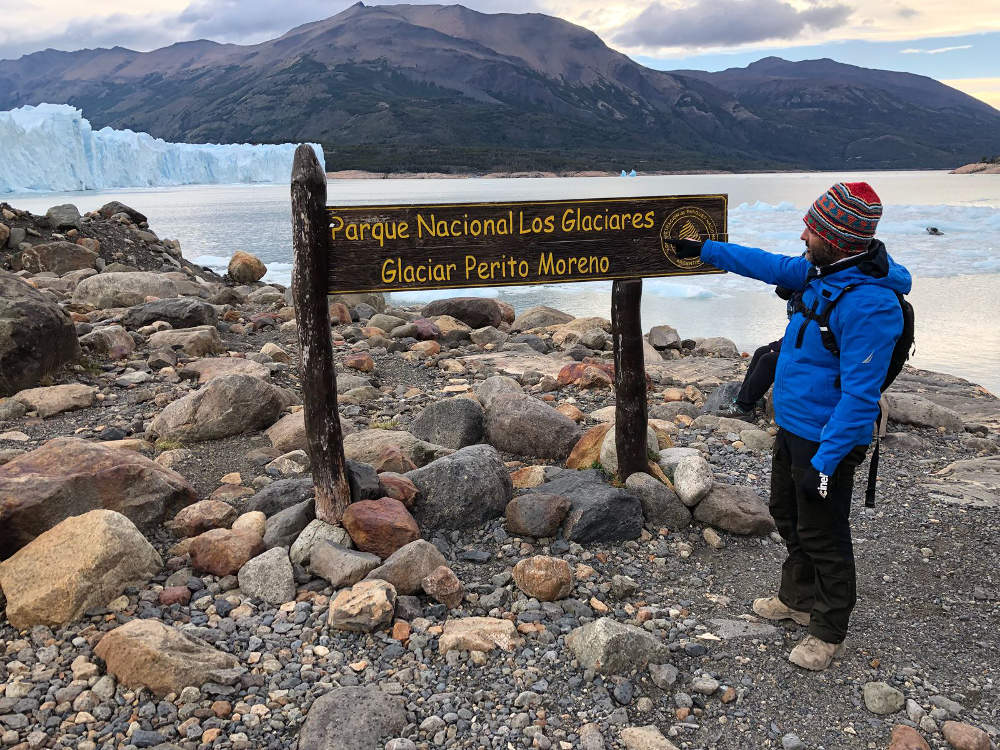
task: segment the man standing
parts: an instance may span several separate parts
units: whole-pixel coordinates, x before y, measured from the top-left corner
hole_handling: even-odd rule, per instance
[[[777,595],[754,600],[755,613],[770,620],[789,619],[808,628],[808,633],[793,649],[788,660],[808,670],[825,670],[841,648],[856,599],[856,577],[849,516],[855,468],[863,461],[877,415],[880,392],[896,342],[903,330],[903,317],[897,293],[908,293],[912,284],[909,272],[890,258],[883,243],[873,238],[883,208],[876,193],[866,182],[835,184],[814,202],[804,217],[805,257],[791,257],[728,243],[680,239],[673,242],[680,257],[698,257],[714,266],[798,292],[777,362],[773,395],[775,419],[779,427],[772,458],[770,511],[788,550]]]

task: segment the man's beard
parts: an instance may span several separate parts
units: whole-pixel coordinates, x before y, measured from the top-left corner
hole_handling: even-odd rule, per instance
[[[842,254],[825,243],[819,248],[811,248],[807,245],[811,262],[818,267],[829,265],[841,259]]]

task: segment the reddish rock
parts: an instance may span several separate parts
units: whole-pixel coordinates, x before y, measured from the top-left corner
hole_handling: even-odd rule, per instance
[[[347,355],[342,362],[345,367],[364,372],[370,372],[374,371],[375,365],[374,361],[370,355],[366,352],[358,352]]]
[[[340,324],[346,325],[352,322],[351,316],[347,306],[340,302],[331,302],[329,305],[329,312],[331,323],[335,325]]]
[[[516,314],[513,306],[505,302],[498,301],[501,311],[501,318],[502,322],[510,324],[515,320]]]
[[[187,605],[191,598],[191,591],[185,586],[171,586],[163,589],[160,593],[158,598],[161,605],[166,606],[170,606],[174,604]]]
[[[386,445],[379,450],[378,454],[372,464],[378,473],[388,472],[394,472],[398,474],[402,474],[417,468],[413,461],[397,446],[390,445]]]
[[[424,592],[450,609],[454,609],[460,605],[464,597],[464,588],[455,574],[449,567],[442,565],[437,568],[431,573],[422,579],[422,587]]]
[[[889,745],[887,750],[930,750],[929,745],[917,731],[911,727],[903,725],[896,725],[892,732]]]
[[[515,489],[523,489],[534,488],[545,482],[545,466],[537,465],[532,465],[521,468],[511,473],[511,480],[512,484]]]
[[[349,505],[342,519],[342,523],[359,550],[375,554],[384,559],[400,548],[421,537],[418,525],[403,503],[390,497],[384,497],[377,500],[363,500]]]
[[[96,238],[80,237],[75,239],[75,243],[96,253],[100,253],[100,242]]]
[[[568,562],[562,559],[545,556],[535,556],[520,561],[513,567],[513,577],[516,584],[524,593],[541,601],[554,601],[568,597],[572,590],[572,573]]]
[[[574,447],[566,461],[566,468],[573,469],[585,469],[590,467],[595,461],[599,461],[601,449],[605,436],[614,427],[613,423],[604,423],[589,429],[580,439]]]
[[[416,485],[409,479],[402,475],[391,471],[385,471],[379,474],[379,481],[386,495],[403,503],[407,509],[411,509],[414,505],[418,492]]]
[[[604,364],[581,362],[575,362],[564,366],[557,375],[557,382],[561,387],[576,383],[584,374],[587,368],[596,368],[606,374],[612,382],[614,378],[614,367],[610,364]]]
[[[207,499],[193,504],[181,510],[166,526],[177,535],[183,537],[193,537],[211,529],[228,528],[237,517],[238,513],[232,506],[219,500]]]
[[[231,484],[223,484],[211,493],[209,499],[224,502],[234,502],[245,497],[250,497],[256,493],[252,488]]]
[[[604,368],[588,365],[583,371],[577,382],[578,387],[582,389],[596,389],[611,388],[613,384],[613,376],[607,373]]]
[[[414,328],[414,337],[421,340],[430,340],[438,338],[441,334],[441,331],[433,321],[423,318],[418,318],[411,323]]]
[[[565,403],[555,407],[556,410],[578,423],[582,421],[585,417],[585,414],[573,404]]]
[[[516,497],[507,505],[505,513],[508,532],[513,534],[538,538],[554,536],[570,509],[571,504],[568,498],[556,495],[536,493],[531,493]]]
[[[258,281],[265,275],[267,270],[265,265],[256,257],[248,253],[241,251],[236,251],[230,260],[228,268],[228,273],[231,278],[239,283],[250,283]]]
[[[423,357],[429,357],[439,354],[441,350],[440,344],[433,340],[427,340],[418,342],[412,345],[409,350],[414,352]]]
[[[474,329],[490,326],[499,326],[503,318],[503,313],[501,305],[497,300],[491,298],[469,297],[457,297],[431,301],[420,313],[426,318],[442,315],[447,315],[459,320]]]
[[[196,571],[209,573],[218,576],[235,575],[246,562],[265,551],[262,538],[251,531],[222,529],[214,529],[205,532],[194,538],[188,551],[192,566]]]
[[[252,315],[250,319],[252,330],[256,331],[266,328],[278,328],[284,322],[278,314],[274,313],[267,313],[263,312]]]
[[[941,729],[945,738],[955,750],[990,750],[990,738],[984,731],[966,723],[953,721],[946,721]]]

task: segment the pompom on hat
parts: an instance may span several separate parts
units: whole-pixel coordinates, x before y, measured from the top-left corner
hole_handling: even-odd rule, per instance
[[[864,251],[874,237],[877,225],[883,209],[880,199],[871,186],[867,182],[840,183],[834,185],[815,201],[802,219],[810,229],[834,247],[853,254]]]

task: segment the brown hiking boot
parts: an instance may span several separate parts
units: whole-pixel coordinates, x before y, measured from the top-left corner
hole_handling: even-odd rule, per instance
[[[840,655],[843,651],[843,644],[835,644],[826,642],[808,633],[792,650],[788,658],[791,663],[808,670],[815,671],[822,671],[829,667],[834,657]]]
[[[790,619],[800,625],[808,626],[811,613],[792,609],[784,604],[775,596],[763,598],[759,598],[754,601],[752,609],[758,615],[769,620],[779,620]]]

